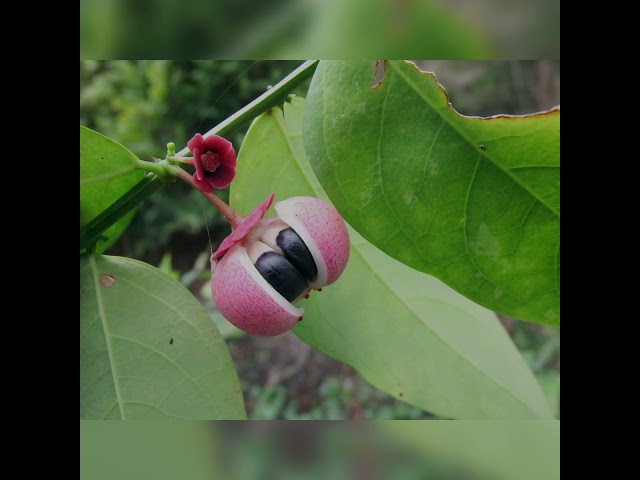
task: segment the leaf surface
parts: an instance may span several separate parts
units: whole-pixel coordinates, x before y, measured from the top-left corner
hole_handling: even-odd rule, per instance
[[[84,226],[106,209],[142,179],[144,175],[142,171],[136,168],[137,157],[130,151],[115,141],[99,133],[80,125],[80,228]],[[123,233],[135,214],[134,210],[121,218],[103,233],[102,237],[97,241],[95,251],[99,253],[105,251]]]
[[[96,255],[82,255],[80,261],[80,419],[143,419],[166,418],[215,419],[246,419],[242,395],[236,371],[226,346],[207,312],[183,285],[148,264],[127,258]]]
[[[389,255],[418,270],[435,276],[468,298],[490,309],[524,320],[554,325],[560,324],[560,248],[559,109],[527,116],[464,117],[453,110],[443,89],[432,74],[422,72],[409,62],[391,61],[385,63],[384,79],[376,87],[371,87],[375,69],[382,68],[383,62],[320,62],[309,89],[304,124],[306,153],[317,177],[332,201],[351,225],[369,241]]]

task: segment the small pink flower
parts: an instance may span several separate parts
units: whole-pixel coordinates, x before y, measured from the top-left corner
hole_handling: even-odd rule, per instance
[[[196,169],[193,179],[198,189],[206,193],[212,193],[213,188],[222,189],[229,185],[234,178],[237,160],[235,151],[231,142],[217,135],[213,135],[206,138],[198,133],[189,141],[187,145],[189,149],[193,154],[193,162]]]

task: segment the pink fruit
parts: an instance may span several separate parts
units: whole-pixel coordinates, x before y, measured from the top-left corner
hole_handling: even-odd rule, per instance
[[[278,335],[291,329],[302,317],[304,310],[292,304],[309,294],[310,289],[319,289],[336,281],[346,266],[349,254],[349,238],[345,223],[335,208],[319,199],[310,197],[293,197],[273,205],[279,216],[262,218],[273,199],[273,193],[249,215],[222,243],[218,251],[212,255],[212,274],[211,287],[213,299],[223,316],[238,328],[255,335],[269,336]]]

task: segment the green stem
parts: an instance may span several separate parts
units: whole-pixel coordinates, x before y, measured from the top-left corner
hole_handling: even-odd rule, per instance
[[[202,191],[198,188],[193,180],[191,175],[181,168],[170,164],[166,161],[156,163],[138,160],[139,168],[152,172],[165,181],[174,177],[178,177],[199,191],[219,212],[230,224],[234,230],[244,218],[244,217],[236,212],[220,199],[211,193],[207,193]],[[186,158],[189,160],[193,160],[191,157],[168,157],[173,160],[182,161]]]
[[[171,167],[168,163],[164,161],[160,163],[156,163],[142,160],[138,159],[138,168],[153,173],[162,179],[168,179],[172,175],[173,175]]]
[[[145,177],[109,207],[87,224],[80,229],[80,250],[93,246],[100,236],[119,219],[135,208],[151,194],[159,188],[164,182],[156,175],[152,173]]]
[[[305,62],[292,72],[280,82],[268,90],[259,97],[211,129],[202,136],[206,137],[213,135],[225,136],[252,120],[256,117],[274,107],[283,104],[288,94],[296,87],[314,73],[318,64],[318,60],[311,60]],[[190,151],[186,147],[175,154],[182,157]]]

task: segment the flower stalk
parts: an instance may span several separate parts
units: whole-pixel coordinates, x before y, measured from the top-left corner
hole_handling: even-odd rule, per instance
[[[180,168],[176,168],[176,176],[198,190],[217,210],[229,223],[232,229],[236,229],[239,224],[244,220],[243,216],[234,210],[227,204],[212,193],[208,193],[198,189],[192,176],[190,175],[184,170]]]

